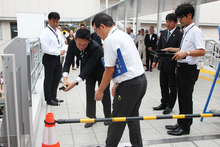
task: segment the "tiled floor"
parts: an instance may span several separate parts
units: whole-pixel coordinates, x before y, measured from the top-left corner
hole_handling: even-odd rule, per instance
[[[190,135],[177,136],[173,136],[167,135],[167,131],[164,126],[167,124],[175,124],[177,120],[173,119],[153,120],[145,121],[141,121],[141,128],[142,136],[144,147],[210,147],[215,147],[220,146],[220,118],[216,117],[211,118],[205,118],[203,122],[200,122],[200,118],[195,118],[192,126]],[[84,124],[80,123],[74,124],[56,124],[56,128],[58,136],[58,139],[62,147],[85,147],[104,146],[107,133],[107,126],[100,122],[94,125],[90,128],[84,128]],[[64,103],[57,107],[47,106],[47,112],[51,112],[54,114],[55,120],[60,119],[71,119],[86,118],[85,109],[86,100],[85,87],[85,82],[81,82],[80,84],[68,92],[58,91],[58,98],[64,99]],[[162,115],[162,111],[153,111],[152,107],[159,105],[161,96],[160,94],[159,77],[159,71],[155,69],[153,72],[145,72],[148,82],[147,91],[143,99],[142,104],[140,110],[140,116],[145,116]],[[194,108],[194,114],[202,113],[210,90],[213,82],[200,79],[199,78],[194,88],[194,96],[193,100]],[[209,105],[208,110],[212,109],[216,109],[220,110],[220,84],[216,84]],[[120,143],[118,147],[131,146],[129,143],[128,128],[126,128]],[[97,118],[104,118],[101,102],[97,102]],[[79,68],[75,71],[70,71],[69,81],[73,81],[79,74]],[[171,114],[178,114],[178,105],[177,102]],[[211,78],[215,79],[213,75]],[[210,74],[208,76],[210,79]]]

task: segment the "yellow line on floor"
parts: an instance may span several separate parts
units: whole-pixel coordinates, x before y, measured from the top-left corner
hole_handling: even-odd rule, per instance
[[[212,83],[214,79],[208,78],[201,76],[198,77],[205,80],[212,81]],[[217,80],[216,83],[220,84],[220,81]]]
[[[205,69],[200,69],[200,72],[203,73],[211,75],[215,75],[216,73],[216,72]]]

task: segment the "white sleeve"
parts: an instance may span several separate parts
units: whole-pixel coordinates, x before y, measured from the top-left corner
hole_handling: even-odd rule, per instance
[[[197,49],[205,49],[204,39],[203,34],[201,30],[197,30],[199,31],[195,32],[193,37],[196,50]]]
[[[117,56],[117,49],[121,47],[112,39],[108,38],[104,41],[103,47],[104,45],[104,57],[105,67],[114,67],[116,62]]]

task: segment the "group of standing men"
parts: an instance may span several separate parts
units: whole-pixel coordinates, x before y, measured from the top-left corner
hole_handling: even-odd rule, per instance
[[[64,82],[68,87],[63,91],[68,91],[85,79],[86,79],[87,109],[87,116],[91,118],[95,118],[95,105],[90,109],[87,103],[94,103],[101,100],[103,102],[105,117],[122,117],[139,116],[139,109],[147,87],[147,83],[142,62],[135,45],[130,36],[115,27],[112,17],[103,13],[99,13],[93,19],[92,24],[98,36],[103,40],[103,48],[94,41],[90,39],[90,31],[86,29],[79,29],[76,33],[76,40],[70,42],[64,67],[64,72],[68,72],[73,55],[77,56],[81,61],[81,70],[80,74],[73,83],[69,83],[65,77]],[[175,102],[176,93],[176,86],[174,86],[175,67],[177,67],[177,82],[178,92],[179,110],[180,114],[192,114],[192,98],[193,88],[198,76],[197,64],[199,56],[203,56],[205,53],[203,39],[203,35],[201,31],[193,22],[194,10],[193,6],[189,4],[182,4],[175,9],[175,14],[168,14],[166,18],[167,29],[161,34],[157,48],[157,50],[167,51],[171,51],[175,52],[172,59],[164,58],[160,58],[159,64],[160,74],[160,81],[162,97],[161,104],[158,109],[172,108]],[[60,101],[56,97],[56,92],[62,71],[59,56],[66,52],[60,49],[61,41],[60,33],[56,28],[58,24],[59,20],[56,13],[49,14],[49,24],[42,34],[41,38],[42,48],[44,52],[43,63],[45,67],[45,79],[44,83],[45,97],[47,104],[56,104]],[[143,147],[139,121],[128,121],[124,122],[110,123],[108,130],[106,142],[106,147],[116,147],[120,140],[127,123],[129,128],[130,141],[133,147]],[[190,133],[190,127],[192,123],[192,119],[178,119],[177,124],[173,126],[172,125],[164,126],[169,129],[168,134],[173,135],[181,135]],[[119,48],[124,60],[127,72],[112,79],[115,70],[116,61],[118,56],[117,51]],[[155,47],[146,40],[153,40],[157,41],[157,35],[155,37],[150,27],[150,33],[145,37],[146,49],[151,50]],[[109,82],[113,80],[112,94],[113,98],[113,110],[111,114],[111,104],[109,88]],[[176,29],[177,19],[184,27],[184,35]],[[159,59],[155,58],[153,63],[152,68],[155,68]],[[97,80],[100,88],[95,92],[94,87]],[[105,71],[100,59],[104,55]],[[88,124],[84,127],[90,127],[94,124]],[[146,69],[151,70],[151,66]],[[54,81],[59,78],[58,82]]]

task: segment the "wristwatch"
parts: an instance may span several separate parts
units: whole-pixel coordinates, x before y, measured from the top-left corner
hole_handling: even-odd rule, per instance
[[[76,83],[74,84],[79,85],[79,82],[77,81],[74,82]]]
[[[189,50],[188,52],[187,50],[187,56],[191,55],[190,54]]]

